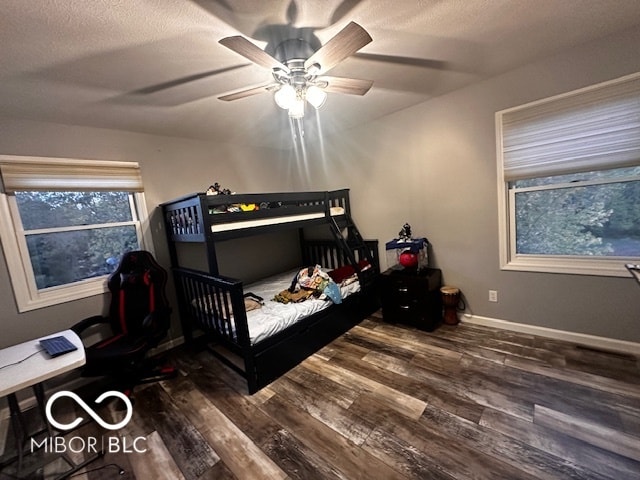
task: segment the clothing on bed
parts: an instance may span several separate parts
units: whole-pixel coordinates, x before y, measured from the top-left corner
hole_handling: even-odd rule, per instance
[[[274,296],[273,301],[285,304],[302,302],[313,296],[314,291],[310,290],[304,290],[300,289],[293,291],[289,289],[285,289],[278,293]]]
[[[312,296],[323,300],[327,297],[335,303],[341,303],[342,299],[340,290],[330,277],[328,273],[324,271],[320,265],[316,264],[299,270],[294,277],[291,284],[288,289],[283,290],[274,296],[274,301],[284,303],[305,301]]]
[[[292,302],[285,304],[270,300],[265,300],[265,304],[259,309],[247,313],[247,320],[251,344],[261,341],[306,317],[333,305],[333,302],[328,299],[321,299],[312,297],[302,302]],[[294,275],[300,269],[282,273],[248,285],[244,288],[266,299],[273,298],[275,292],[280,292],[288,288]],[[356,292],[360,291],[360,284],[355,275],[339,284],[335,286],[340,290],[340,294],[343,299]]]
[[[254,310],[260,308],[264,305],[264,299],[261,297],[252,293],[253,292],[248,292],[244,294],[244,299],[245,311],[249,311]]]
[[[318,299],[312,295],[304,301],[298,302],[281,303],[273,300],[274,292],[288,291],[292,278],[299,273],[300,269],[291,271],[269,277],[260,281],[250,284],[245,287],[254,296],[261,298],[269,298],[258,308],[246,311],[247,322],[251,344],[254,344],[269,337],[302,319],[334,304],[325,295]],[[193,298],[190,305],[208,315],[224,314],[224,309],[217,305],[213,297],[205,296]],[[339,292],[340,298],[345,298],[351,294],[360,291],[360,285],[355,274],[354,276],[343,280],[340,285],[330,282]],[[231,304],[229,297],[226,303]]]

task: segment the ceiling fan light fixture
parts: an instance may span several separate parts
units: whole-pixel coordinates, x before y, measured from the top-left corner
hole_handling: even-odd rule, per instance
[[[318,109],[322,107],[325,103],[327,98],[327,93],[319,87],[314,85],[310,85],[306,91],[306,99],[314,108]]]
[[[289,117],[295,119],[299,119],[304,117],[305,105],[305,101],[303,97],[298,96],[294,101],[290,107],[289,106],[288,113]]]
[[[293,106],[296,101],[297,96],[295,88],[291,85],[285,84],[276,91],[274,95],[274,99],[276,103],[279,107],[283,109],[288,110]]]

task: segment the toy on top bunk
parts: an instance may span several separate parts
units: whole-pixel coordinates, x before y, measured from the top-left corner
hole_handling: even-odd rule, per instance
[[[260,204],[252,203],[235,203],[213,206],[209,208],[209,214],[228,213],[247,212],[269,208],[277,208],[283,205],[281,202],[261,202]],[[225,195],[233,195],[236,193],[227,188],[222,188],[218,182],[216,182],[212,185],[210,185],[206,191],[206,196]]]
[[[296,303],[301,302],[313,297],[321,299],[328,298],[337,304],[342,303],[342,296],[338,286],[325,271],[324,272],[319,264],[302,269],[295,275],[290,287],[282,291],[275,295],[273,300],[280,303]]]
[[[209,208],[209,214],[226,213],[232,213],[244,211],[252,211],[258,209],[257,205],[253,203],[250,204],[239,203],[225,204]],[[206,192],[206,196],[227,195],[233,195],[236,193],[227,188],[222,188],[218,182],[216,182],[212,185],[210,185]]]
[[[235,194],[235,192],[231,192],[231,190],[226,188],[222,188],[218,182],[216,182],[212,185],[210,185],[206,192],[207,195],[230,195]]]

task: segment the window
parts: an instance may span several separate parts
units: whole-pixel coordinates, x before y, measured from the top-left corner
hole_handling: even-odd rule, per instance
[[[640,73],[496,113],[500,218],[500,255],[502,269],[618,276],[628,276],[623,264],[640,260]]]
[[[127,251],[145,248],[142,223],[147,217],[139,168],[136,163],[5,156],[0,156],[0,169],[5,191],[0,197],[1,240],[19,311],[26,311],[106,292],[106,277],[118,265],[120,256]]]

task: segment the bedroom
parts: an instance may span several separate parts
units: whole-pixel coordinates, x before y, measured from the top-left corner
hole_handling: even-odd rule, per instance
[[[439,2],[419,16],[402,17],[402,8],[390,15],[363,2],[332,2],[355,5],[350,17],[365,26],[375,39],[365,52],[439,59],[470,44],[445,40],[475,29],[494,41],[470,60],[484,59],[494,47],[505,63],[483,61],[487,74],[471,61],[472,72],[455,77],[465,86],[428,98],[452,78],[408,66],[374,66],[380,85],[361,98],[332,95],[319,115],[347,116],[336,109],[342,104],[357,118],[341,131],[314,138],[308,130],[304,155],[291,146],[291,131],[277,132],[279,112],[269,98],[238,100],[217,115],[216,94],[260,81],[260,77],[221,79],[176,92],[187,97],[207,91],[211,97],[181,105],[164,105],[159,91],[146,103],[122,104],[117,96],[137,89],[220,67],[207,61],[205,52],[225,66],[238,65],[239,57],[205,41],[200,33],[212,28],[214,40],[237,33],[233,16],[210,11],[218,2],[163,1],[153,12],[150,23],[130,37],[113,34],[131,27],[107,1],[90,8],[74,2],[47,2],[53,11],[26,6],[31,2],[4,2],[3,57],[0,130],[0,154],[130,161],[140,162],[149,212],[165,201],[204,189],[215,180],[239,192],[351,189],[353,216],[364,235],[383,242],[395,237],[404,221],[433,244],[433,262],[442,269],[446,282],[461,287],[475,318],[507,322],[580,340],[592,335],[609,346],[640,343],[637,313],[640,309],[640,289],[630,278],[509,271],[500,269],[494,112],[640,71],[640,16],[635,2],[596,2],[587,9],[570,2],[526,9],[528,2],[506,2],[481,14],[485,1],[468,10],[455,1],[449,14],[440,11],[448,2]],[[56,331],[103,310],[104,299],[98,296],[18,314],[4,255],[0,259],[0,297],[4,346]],[[156,215],[149,226],[159,262],[168,266],[167,246]],[[341,74],[366,77],[360,63],[344,61]],[[122,17],[144,24],[146,1]],[[232,110],[238,133],[204,131],[207,127],[229,125]],[[285,23],[287,2],[273,2],[272,8]],[[397,46],[384,38],[385,31],[396,29]],[[488,302],[488,290],[499,291],[499,302]],[[190,137],[181,132],[184,123],[198,130]],[[377,113],[388,100],[397,111]],[[176,318],[170,339],[181,337]],[[112,107],[106,115],[100,114],[101,101]],[[198,58],[181,58],[185,51],[199,53]],[[190,26],[168,19],[191,18]],[[253,143],[267,139],[270,145]],[[394,80],[403,83],[393,90]]]

